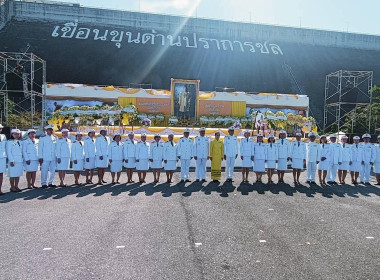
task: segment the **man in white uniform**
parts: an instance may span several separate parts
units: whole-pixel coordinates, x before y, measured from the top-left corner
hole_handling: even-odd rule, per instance
[[[1,189],[3,181],[3,173],[5,173],[6,169],[6,159],[7,161],[6,147],[7,139],[5,135],[1,133],[4,125],[0,124],[0,195],[2,195]]]
[[[137,145],[134,140],[134,132],[132,131],[128,133],[128,138],[125,142],[123,146],[124,162],[124,166],[126,167],[127,179],[127,183],[135,183],[132,179],[133,175],[133,171],[136,166],[136,147]]]
[[[318,162],[319,164],[320,152],[320,145],[315,142],[316,136],[315,132],[311,132],[310,134],[309,132],[309,138],[310,142],[307,145],[307,154],[306,158],[307,164],[307,178],[306,182],[311,184],[315,184],[315,178],[317,166]]]
[[[88,132],[88,136],[84,141],[84,149],[85,157],[84,166],[86,178],[86,183],[89,184],[93,184],[92,179],[94,174],[95,164],[96,151],[95,146],[95,140],[94,135],[95,137],[95,130],[91,128]]]
[[[284,176],[285,172],[287,169],[287,163],[289,159],[290,161],[289,153],[290,155],[290,144],[289,140],[286,139],[286,132],[285,130],[281,130],[279,135],[279,139],[277,143],[278,151],[278,163],[277,167],[278,177],[278,182],[280,183],[284,183]]]
[[[95,163],[96,161],[96,166],[98,169],[98,185],[104,185],[102,184],[107,182],[104,179],[105,170],[108,166],[108,148],[111,141],[110,140],[108,136],[107,138],[107,130],[104,128],[100,128],[100,134],[96,139],[96,158]]]
[[[337,135],[335,134],[331,134],[330,137],[330,142],[329,147],[330,155],[329,159],[330,159],[329,163],[329,167],[327,175],[327,183],[332,184],[336,184],[336,181],[335,181],[337,173],[338,167],[341,163],[339,160],[342,150],[342,146],[338,143],[336,143]]]
[[[189,172],[190,162],[193,157],[193,140],[189,138],[190,131],[187,127],[184,131],[184,137],[181,137],[178,142],[177,147],[177,156],[179,160],[180,158],[181,164],[181,182],[191,182],[189,179]]]
[[[371,135],[369,134],[364,134],[362,137],[363,141],[362,145],[363,149],[362,169],[360,173],[360,180],[362,184],[370,184],[369,179],[370,181],[370,175],[371,167],[374,163],[376,154],[375,153],[375,147],[370,143]]]
[[[194,154],[194,158],[196,161],[196,181],[198,182],[201,180],[206,183],[206,163],[209,158],[209,138],[205,136],[205,128],[201,127],[199,131],[200,135],[200,136],[195,137],[194,145],[193,150]]]
[[[292,162],[293,173],[294,183],[300,183],[299,180],[300,174],[303,167],[306,162],[306,147],[305,143],[301,141],[302,134],[300,133],[296,133],[296,141],[293,141],[291,144],[290,158]]]
[[[224,138],[224,158],[226,161],[226,177],[227,177],[226,181],[229,182],[233,182],[233,178],[234,168],[235,161],[238,155],[238,141],[236,136],[234,136],[234,128],[235,127],[231,126],[228,131],[229,135],[225,137]]]
[[[40,137],[38,145],[38,153],[39,161],[41,165],[41,180],[42,188],[53,187],[57,187],[53,183],[56,167],[56,162],[57,160],[56,155],[56,151],[57,137],[53,133],[53,125],[48,125],[44,127],[46,134]],[[49,174],[49,180],[47,179]]]

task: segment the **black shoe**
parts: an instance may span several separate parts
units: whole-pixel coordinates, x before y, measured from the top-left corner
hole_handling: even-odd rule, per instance
[[[191,182],[191,180],[187,179],[186,182]]]
[[[201,180],[197,179],[196,178],[196,182],[199,182]]]
[[[56,186],[57,185],[49,184],[48,187],[55,188]]]
[[[207,182],[207,180],[206,179],[202,179],[202,182]]]
[[[183,183],[186,181],[184,180],[179,181],[182,183]]]
[[[45,189],[49,187],[46,185],[42,185],[42,187],[40,188]]]
[[[314,181],[312,181],[309,183],[315,185],[317,183]]]
[[[219,183],[219,180],[213,180],[213,182],[218,183]]]

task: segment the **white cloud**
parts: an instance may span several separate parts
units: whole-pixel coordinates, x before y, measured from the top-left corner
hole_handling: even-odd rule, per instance
[[[142,0],[141,2],[141,6],[142,10],[151,11],[156,11],[165,12],[166,9],[185,10],[191,8],[191,1],[189,0]]]

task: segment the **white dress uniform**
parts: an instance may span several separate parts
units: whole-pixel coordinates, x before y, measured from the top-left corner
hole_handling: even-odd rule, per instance
[[[290,146],[290,157],[292,160],[292,168],[297,169],[303,169],[303,162],[306,158],[306,145],[304,142],[300,141],[293,141]]]
[[[84,156],[85,154],[84,168],[88,170],[95,169],[95,162],[96,152],[95,143],[95,139],[94,139],[90,137],[86,137],[88,138],[84,139]],[[89,160],[89,162],[86,161],[87,157]]]
[[[330,164],[327,175],[327,181],[330,182],[334,182],[336,178],[338,166],[339,166],[339,160],[341,152],[342,146],[338,143],[330,143],[329,145],[330,153],[330,157],[329,164]]]
[[[150,159],[154,161],[150,163],[150,167],[153,169],[160,169],[162,168],[163,154],[163,144],[155,141],[150,144]]]
[[[177,147],[177,156],[180,156],[181,166],[181,180],[188,180],[189,178],[189,173],[190,161],[193,156],[193,140],[189,138],[183,137],[181,137],[178,142]]]
[[[342,148],[340,154],[339,162],[341,162],[340,166],[339,164],[338,166],[338,170],[346,170],[346,171],[350,170],[350,166],[349,164],[351,160],[351,145],[350,145],[346,143],[344,144],[342,144]]]
[[[320,144],[320,157],[319,161],[320,161],[318,165],[318,170],[322,170],[327,171],[329,168],[330,162],[330,152],[329,145],[325,143],[324,144]],[[322,162],[322,157],[323,157],[327,158],[323,161]]]
[[[96,158],[95,163],[96,167],[101,168],[107,168],[108,166],[108,156],[107,158],[108,153],[108,149],[110,142],[111,141],[109,137],[101,135],[99,135],[96,139],[95,143],[96,149]],[[103,159],[101,160],[100,158],[102,155]]]
[[[71,151],[72,169],[75,171],[83,171],[85,158],[84,145],[84,141],[81,141],[75,140],[72,142]],[[75,164],[74,160],[75,161],[76,159],[77,163]]]
[[[124,166],[127,168],[135,168],[136,166],[136,148],[137,144],[132,140],[128,139],[124,142],[123,147],[123,152],[125,161]]]
[[[39,164],[38,157],[38,144],[36,140],[32,141],[29,137],[22,143],[22,150],[24,162],[24,170],[27,172],[34,172],[38,171]],[[30,161],[30,165],[26,164],[26,161]]]
[[[355,172],[360,172],[362,169],[363,149],[363,148],[361,144],[352,144],[351,147],[351,162],[350,171]]]
[[[168,142],[164,143],[163,152],[163,160],[164,160],[168,161],[164,164],[164,169],[168,171],[171,171],[176,170],[177,156],[177,148],[173,141],[166,141]]]
[[[57,142],[56,152],[57,154],[57,159],[61,159],[60,163],[57,162],[57,165],[56,170],[59,171],[64,171],[68,170],[70,165],[71,149],[71,140],[68,138],[59,138]]]
[[[56,151],[57,137],[53,135],[49,136],[50,135],[45,135],[40,137],[38,145],[38,155],[39,159],[43,159],[43,162],[41,166],[41,182],[42,186],[47,185],[47,182],[51,185],[54,179],[56,166]],[[49,176],[49,181],[48,178],[48,173],[50,173]]]
[[[369,183],[370,178],[371,164],[372,163],[374,162],[375,158],[375,147],[373,144],[369,143],[365,144],[365,143],[362,144],[363,150],[363,159],[364,164],[360,173],[360,181],[365,183]]]
[[[266,145],[267,151],[267,168],[274,169],[276,168],[276,161],[278,161],[278,149],[277,144],[273,143],[269,143]]]
[[[318,162],[320,161],[321,145],[315,142],[309,142],[307,145],[307,154],[306,158],[307,166],[307,181],[310,182],[315,182],[315,178],[317,167],[317,160]]]
[[[252,162],[251,158],[254,154],[254,143],[252,138],[242,138],[240,142],[240,154],[243,158],[242,161],[242,167],[247,168],[251,168],[252,166]]]
[[[123,144],[120,140],[118,144],[116,141],[112,141],[109,146],[108,149],[108,159],[113,161],[110,164],[110,171],[113,172],[121,172],[122,170],[123,161],[124,157],[123,152]]]
[[[18,140],[8,140],[6,147],[7,151],[8,160],[9,164],[8,168],[8,177],[12,178],[17,177],[21,177],[23,174],[23,164],[22,147],[22,143]],[[14,166],[12,167],[9,163],[13,162]]]
[[[238,154],[238,141],[236,136],[231,136],[229,135],[224,137],[224,154],[226,157],[226,173],[227,179],[231,179],[233,178],[234,168],[236,157]]]
[[[139,160],[139,162],[136,162],[136,170],[141,171],[147,171],[149,168],[149,163],[150,147],[149,143],[140,141],[137,145],[136,148],[136,160]]]
[[[278,161],[277,170],[282,171],[286,171],[287,169],[288,156],[289,158],[290,156],[290,142],[286,139],[280,139],[277,141],[278,155]]]
[[[196,179],[206,179],[206,166],[207,158],[209,154],[209,150],[210,142],[208,137],[204,137],[198,136],[195,138],[193,150],[194,154],[194,157],[197,157],[196,164]]]
[[[6,149],[7,139],[5,135],[1,134],[0,135],[0,174],[5,172],[6,168],[6,162],[7,158]]]
[[[374,147],[375,153],[374,167],[374,171],[376,174],[380,174],[380,144],[379,144]]]
[[[254,160],[253,167],[253,171],[258,172],[265,172],[265,161],[267,158],[267,148],[265,143],[260,142],[256,142],[255,144],[254,142],[253,149]]]

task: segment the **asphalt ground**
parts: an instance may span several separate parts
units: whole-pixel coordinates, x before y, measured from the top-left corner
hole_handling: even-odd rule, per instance
[[[0,279],[314,279],[380,279],[380,188],[376,186],[329,185],[325,186],[305,184],[293,185],[291,173],[287,173],[283,184],[240,184],[241,173],[235,173],[235,183],[179,183],[179,173],[174,174],[175,183],[167,184],[163,173],[159,184],[151,184],[153,173],[148,173],[147,183],[142,185],[136,184],[71,186],[64,188],[56,188],[25,190],[20,193],[7,193],[0,197]],[[4,178],[3,191],[9,191],[9,180]],[[68,174],[66,184],[73,184],[73,174]],[[121,183],[126,181],[126,174],[122,173]],[[106,181],[111,182],[110,174],[106,173]],[[301,182],[305,181],[305,171],[301,176]],[[23,177],[19,186],[26,186]],[[40,184],[39,172],[36,184]],[[252,172],[250,182],[255,180]],[[194,172],[190,177],[194,181]]]

